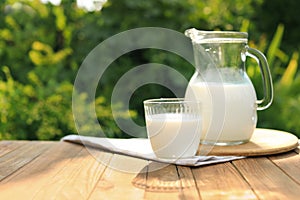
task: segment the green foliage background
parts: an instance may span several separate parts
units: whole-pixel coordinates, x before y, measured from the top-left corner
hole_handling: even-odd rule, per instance
[[[300,6],[300,2],[296,0],[285,1],[275,0],[234,0],[230,1],[216,0],[191,0],[187,1],[175,0],[153,0],[149,1],[131,0],[108,0],[101,12],[90,12],[77,8],[75,1],[63,0],[60,6],[54,6],[50,4],[43,4],[38,0],[5,0],[0,2],[0,131],[0,139],[25,139],[56,140],[67,134],[76,133],[72,112],[72,100],[73,84],[77,71],[87,54],[97,45],[109,37],[122,31],[134,28],[151,26],[168,28],[182,32],[191,27],[208,30],[235,30],[248,31],[250,38],[249,45],[264,52],[268,59],[274,80],[275,96],[274,103],[268,110],[259,112],[259,127],[275,128],[292,132],[300,137],[300,77],[298,71],[299,44],[297,36],[300,21],[295,13]],[[174,67],[189,79],[193,73],[193,67],[177,56],[164,52],[152,50],[130,52],[116,60],[110,67],[101,81],[99,91],[95,100],[88,102],[96,105],[98,119],[108,137],[129,137],[117,127],[111,113],[110,97],[114,85],[125,72],[137,65],[153,62],[159,63]],[[172,96],[171,92],[159,85],[147,85],[137,90],[132,97],[130,116],[139,124],[143,124],[143,118],[142,99],[165,96]],[[247,71],[257,89],[258,96],[261,96],[260,88],[261,83],[259,70],[253,60],[248,60]],[[116,117],[123,119],[128,117],[127,113],[119,112]],[[176,80],[171,77],[165,77],[175,84]],[[86,97],[82,94],[81,100],[86,103]],[[145,137],[145,132],[140,134]]]

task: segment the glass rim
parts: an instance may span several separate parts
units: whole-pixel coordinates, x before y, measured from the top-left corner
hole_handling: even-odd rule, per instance
[[[184,98],[156,98],[152,99],[148,99],[143,101],[144,104],[170,104],[187,103],[194,103],[201,104],[201,101],[197,100],[188,100]]]

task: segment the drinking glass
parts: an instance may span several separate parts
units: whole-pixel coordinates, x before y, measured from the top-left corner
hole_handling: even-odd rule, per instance
[[[159,99],[150,99],[144,101],[145,118],[146,122],[147,134],[154,152],[156,156],[160,158],[175,159],[195,156],[200,142],[202,124],[201,109],[201,103],[198,101],[190,101],[180,98],[163,98]]]

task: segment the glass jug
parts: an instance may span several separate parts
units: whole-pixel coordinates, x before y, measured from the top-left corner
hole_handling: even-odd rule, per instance
[[[269,107],[273,98],[273,89],[271,76],[266,58],[261,52],[255,49],[248,47],[248,34],[244,32],[218,31],[201,31],[193,28],[185,31],[185,35],[191,38],[193,46],[196,70],[189,83],[186,91],[185,98],[190,99],[196,99],[202,102],[203,120],[203,127],[201,139],[201,143],[215,145],[230,145],[241,144],[249,141],[256,127],[257,119],[257,110],[263,110]],[[254,58],[257,62],[260,68],[263,81],[264,97],[262,100],[257,100],[255,89],[245,70],[245,62],[247,56]]]

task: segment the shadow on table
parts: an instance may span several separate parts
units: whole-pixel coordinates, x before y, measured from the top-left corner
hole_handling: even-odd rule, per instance
[[[178,172],[180,167],[178,166],[172,165],[168,165],[156,162],[150,162],[148,166],[141,170],[132,181],[132,184],[136,187],[143,189],[150,192],[177,192],[180,190],[187,188],[195,187],[195,183],[193,178],[189,178],[185,177],[184,185],[182,182]],[[145,176],[145,170],[146,172],[146,179]],[[157,169],[158,170],[153,170],[153,169]],[[163,166],[165,167],[160,167]]]

